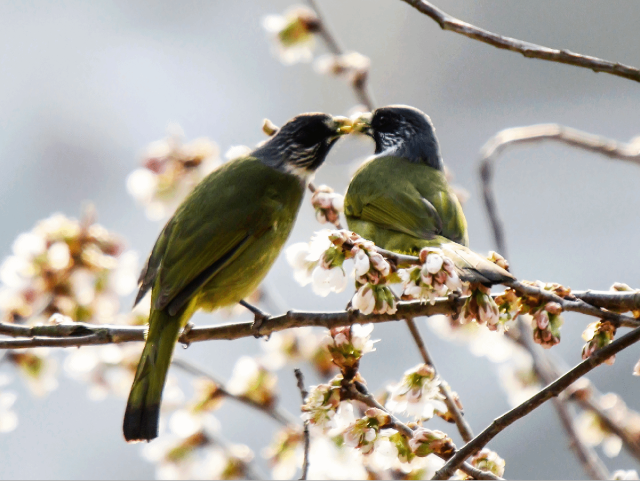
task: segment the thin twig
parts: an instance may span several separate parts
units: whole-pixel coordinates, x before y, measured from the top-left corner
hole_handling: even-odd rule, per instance
[[[314,0],[307,0],[308,5],[315,11],[320,24],[320,28],[319,33],[326,45],[328,50],[334,55],[339,56],[345,53],[339,44],[336,38],[331,32],[325,19],[318,6]],[[369,110],[373,110],[375,104],[368,85],[368,72],[364,72],[357,76],[351,84],[358,101],[362,104]]]
[[[305,420],[303,432],[304,440],[304,452],[302,469],[301,480],[306,480],[308,475],[309,463],[310,437],[308,420]],[[296,368],[294,371],[297,381],[297,386],[300,392],[303,406],[305,404],[308,393],[304,385],[304,378],[301,370]]]
[[[452,31],[498,48],[520,53],[526,57],[566,64],[589,69],[595,72],[602,72],[640,82],[640,70],[633,67],[609,61],[564,50],[557,50],[512,38],[499,35],[477,27],[449,15],[425,0],[402,0],[431,18],[444,30]]]
[[[465,419],[463,414],[453,398],[451,392],[447,383],[441,377],[441,383],[439,387],[440,392],[445,398],[444,402],[455,423],[464,442],[470,441],[473,437],[472,429]],[[414,319],[408,317],[405,321],[420,352],[423,359],[424,363],[432,367],[437,375],[437,369],[431,357],[428,352],[425,344],[419,331]]]
[[[598,455],[592,447],[585,444],[576,430],[574,422],[574,417],[568,404],[562,399],[555,397],[552,401],[563,426],[570,440],[570,446],[574,451],[585,471],[592,479],[611,479],[611,475],[606,467]],[[558,376],[550,367],[548,359],[539,352],[539,348],[533,344],[530,334],[530,328],[526,327],[519,317],[519,329],[522,333],[519,337],[519,344],[523,346],[531,355],[533,360],[533,366],[536,376],[547,385],[551,384]]]
[[[356,381],[347,386],[347,393],[351,399],[358,401],[370,407],[376,408],[386,413],[389,417],[389,423],[388,427],[393,428],[404,436],[410,440],[413,436],[413,431],[410,427],[403,423],[395,416],[375,399],[375,398],[368,390],[365,385]],[[502,479],[492,473],[480,470],[465,462],[458,468],[462,471],[475,479],[490,480],[497,480]],[[449,458],[443,454],[433,453],[445,460]]]
[[[556,124],[540,124],[530,126],[511,128],[503,130],[490,139],[481,149],[480,176],[481,176],[484,205],[491,224],[495,243],[499,252],[506,257],[507,253],[503,224],[498,213],[492,185],[495,164],[499,156],[509,147],[522,144],[533,144],[548,141],[563,143],[570,146],[603,155],[613,159],[628,161],[640,165],[640,143],[622,143],[617,141]]]
[[[296,426],[297,422],[296,418],[288,412],[278,406],[270,407],[261,404],[245,396],[233,394],[227,390],[223,382],[211,373],[189,361],[179,358],[174,358],[171,363],[178,368],[192,375],[204,377],[216,384],[219,393],[226,397],[237,401],[245,405],[265,414],[283,426]]]
[[[597,351],[590,357],[579,364],[549,385],[521,404],[493,421],[488,427],[458,451],[436,474],[434,479],[449,479],[464,461],[478,452],[499,433],[516,421],[527,415],[548,400],[558,395],[578,379],[617,353],[640,340],[640,327],[614,341],[607,346]]]

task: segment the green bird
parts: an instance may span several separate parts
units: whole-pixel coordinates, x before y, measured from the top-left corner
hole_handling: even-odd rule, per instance
[[[157,437],[160,405],[167,372],[180,333],[197,309],[210,311],[237,303],[257,288],[276,259],[291,231],[298,213],[307,183],[324,161],[331,148],[340,136],[349,132],[351,124],[349,119],[318,113],[298,115],[285,124],[265,143],[249,154],[226,163],[203,179],[182,203],[163,229],[140,276],[136,305],[151,288],[152,292],[148,334],[128,400],[123,425],[124,436],[127,441],[150,440]]]
[[[360,116],[353,125],[353,129],[372,137],[375,142],[375,155],[367,160],[354,175],[347,190],[344,207],[349,229],[385,249],[409,255],[417,255],[423,247],[439,247],[453,261],[462,280],[490,285],[515,279],[511,274],[492,262],[468,249],[467,223],[458,199],[451,189],[445,177],[444,166],[434,128],[429,117],[418,109],[406,106],[388,106]]]

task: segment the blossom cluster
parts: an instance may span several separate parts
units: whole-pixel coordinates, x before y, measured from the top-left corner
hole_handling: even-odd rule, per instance
[[[484,448],[478,452],[478,453],[471,457],[469,461],[471,465],[483,471],[490,472],[501,478],[504,475],[505,461],[501,458],[495,452],[488,449],[489,448]]]
[[[443,401],[444,397],[440,392],[441,381],[432,367],[425,364],[421,364],[406,371],[400,383],[390,388],[390,395],[385,406],[394,412],[401,413],[405,413],[420,419],[431,419],[436,411],[443,413],[447,412],[447,408]]]
[[[304,6],[296,6],[287,10],[281,15],[267,15],[263,21],[263,26],[273,40],[273,50],[275,55],[283,64],[288,65],[300,62],[309,62],[313,59],[316,42],[316,36],[324,30],[320,19],[312,9]],[[360,86],[366,81],[370,67],[370,59],[357,52],[348,52],[346,53],[331,53],[323,55],[317,58],[314,64],[315,69],[319,74],[334,76],[346,79],[353,85]]]
[[[370,336],[373,330],[373,324],[361,325],[355,324],[355,325],[331,329],[330,335],[325,338],[324,344],[330,355],[333,363],[339,368],[345,379],[349,380],[353,378],[358,369],[360,359],[365,354],[375,350],[374,345],[375,341],[371,340]]]
[[[270,335],[268,342],[262,343],[264,354],[260,359],[261,364],[271,370],[277,370],[288,364],[298,364],[303,361],[310,364],[322,378],[327,378],[335,374],[337,368],[326,346],[327,336],[309,327],[303,327],[293,330],[275,332]]]
[[[491,295],[490,288],[480,284],[475,284],[469,287],[470,293],[461,311],[461,322],[468,322],[475,321],[479,324],[486,325],[488,329],[494,331],[505,327],[500,322],[500,309]]]
[[[303,286],[311,283],[314,294],[325,297],[331,292],[341,292],[346,288],[347,284],[346,274],[342,265],[345,259],[344,254],[332,244],[330,238],[334,231],[322,230],[314,234],[310,243],[296,243],[287,248],[286,253],[287,260],[294,271],[294,278]]]
[[[302,6],[294,6],[285,11],[283,15],[268,15],[263,20],[263,27],[274,39],[274,52],[281,62],[288,65],[300,62],[309,62],[313,57],[313,50],[315,46],[315,35],[321,28],[320,20],[312,9]]]
[[[56,214],[38,223],[30,232],[20,234],[12,245],[13,255],[6,258],[0,267],[0,306],[5,322],[43,324],[54,314],[59,313],[79,322],[112,322],[119,309],[119,296],[130,294],[136,285],[137,271],[137,255],[131,251],[127,252],[121,239],[94,222],[90,213],[81,221]]]
[[[592,356],[597,351],[605,347],[613,341],[616,331],[616,327],[610,322],[602,320],[589,324],[583,333],[582,336],[586,343],[583,347],[582,352],[582,358],[586,359]],[[613,365],[615,361],[615,355],[607,359],[605,363],[609,365]]]
[[[156,478],[161,479],[252,479],[254,475],[251,469],[250,464],[254,457],[253,453],[247,446],[239,444],[229,444],[218,438],[219,423],[212,415],[194,416],[182,410],[175,411],[169,421],[170,432],[144,447],[143,455],[147,460],[156,464]]]
[[[454,292],[460,292],[463,286],[452,261],[445,255],[440,248],[422,248],[419,254],[419,258],[422,265],[398,270],[398,274],[403,286],[403,297],[411,299],[416,299],[434,304],[437,297],[442,297]]]
[[[340,194],[335,193],[332,188],[326,185],[319,185],[311,196],[311,203],[315,210],[316,214],[316,218],[322,225],[328,222],[338,226],[340,223],[340,214],[344,209],[344,197]]]
[[[170,126],[170,132],[166,139],[153,142],[148,146],[142,160],[142,166],[130,173],[127,179],[127,189],[137,202],[144,206],[147,217],[152,220],[159,220],[164,219],[171,215],[182,201],[203,178],[220,164],[218,146],[211,140],[204,138],[199,138],[187,143],[183,141],[184,134],[179,126]]]

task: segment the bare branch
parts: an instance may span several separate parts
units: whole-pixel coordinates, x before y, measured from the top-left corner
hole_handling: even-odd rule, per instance
[[[598,351],[593,355],[579,364],[520,405],[496,419],[487,428],[459,450],[436,474],[434,479],[449,479],[464,460],[478,452],[499,433],[516,421],[527,415],[548,400],[557,396],[574,382],[617,353],[640,340],[640,328],[636,328]]]
[[[316,0],[307,0],[308,5],[315,11],[320,24],[320,28],[319,33],[326,45],[329,51],[334,55],[343,55],[345,52],[340,46],[335,36],[331,33],[326,21],[315,1]],[[376,107],[368,85],[368,72],[364,72],[357,76],[351,84],[358,101],[362,104],[369,110],[372,110]]]
[[[179,341],[188,346],[190,343],[221,339],[230,340],[254,336],[267,336],[274,332],[300,327],[313,326],[332,328],[356,324],[379,323],[440,314],[445,315],[455,315],[465,302],[466,296],[455,299],[437,299],[434,304],[424,304],[418,301],[399,302],[397,312],[393,314],[376,314],[364,315],[358,311],[314,312],[304,312],[292,311],[276,316],[271,317],[256,330],[253,320],[209,326],[195,327],[183,331]],[[75,347],[116,343],[143,341],[147,327],[84,324],[80,323],[55,325],[25,326],[16,324],[0,323],[0,334],[12,337],[17,339],[0,339],[0,350],[13,349],[24,349],[38,347]],[[521,294],[559,303],[565,311],[572,311],[608,320],[617,326],[635,328],[640,326],[640,321],[632,317],[619,314],[586,303],[579,296],[583,296],[611,309],[617,308],[618,304],[625,307],[635,306],[636,298],[634,292],[604,292],[594,291],[576,292],[566,298],[562,298],[539,287],[514,281],[508,285]],[[417,257],[395,255],[401,258],[419,262]],[[378,252],[386,252],[380,248]]]
[[[477,27],[449,15],[425,0],[402,0],[439,24],[442,29],[452,31],[470,38],[493,46],[500,49],[508,50],[519,53],[528,58],[533,58],[590,69],[595,72],[602,72],[640,82],[640,70],[630,66],[576,53],[566,50],[557,50],[512,38],[499,35]]]
[[[640,143],[623,143],[556,124],[541,124],[529,126],[512,128],[503,130],[490,139],[481,149],[481,156],[480,171],[485,209],[491,224],[495,243],[499,252],[506,257],[507,251],[504,235],[503,224],[498,213],[492,185],[495,163],[498,157],[509,147],[522,144],[533,144],[548,141],[563,143],[567,145],[606,156],[613,159],[628,161],[640,165]]]
[[[224,396],[239,402],[265,414],[283,426],[296,426],[297,422],[296,418],[286,411],[278,407],[269,407],[256,402],[248,397],[235,395],[229,392],[222,381],[215,376],[204,369],[184,359],[179,358],[175,358],[171,361],[173,365],[192,375],[204,377],[216,384],[219,393]]]
[[[305,420],[303,433],[304,439],[304,453],[302,469],[301,480],[306,480],[308,476],[309,462],[310,437],[309,428],[309,424],[307,420]],[[308,393],[304,385],[304,378],[300,369],[295,369],[294,371],[297,381],[297,386],[300,392],[303,406],[305,404]]]
[[[574,451],[585,471],[592,479],[611,479],[611,475],[606,467],[594,449],[583,442],[575,428],[574,417],[569,406],[564,400],[556,396],[552,401],[567,435],[570,441],[570,446]],[[520,318],[520,328],[522,333],[515,342],[522,346],[531,354],[533,361],[533,368],[537,377],[547,385],[552,383],[558,376],[551,367],[548,358],[541,353],[539,348],[536,347],[530,339],[530,328],[526,327]]]

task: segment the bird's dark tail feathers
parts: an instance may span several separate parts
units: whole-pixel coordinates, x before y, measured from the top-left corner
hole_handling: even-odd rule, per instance
[[[444,253],[453,261],[457,268],[458,274],[463,281],[469,282],[480,283],[486,286],[503,283],[515,280],[515,277],[511,273],[482,256],[459,244],[452,242],[445,242],[441,247]]]
[[[126,441],[131,442],[150,440],[158,437],[158,427],[161,399],[166,378],[175,345],[181,329],[181,315],[172,316],[160,310],[151,312],[150,327],[145,346],[140,359],[134,381],[129,396],[123,423],[123,430]]]

